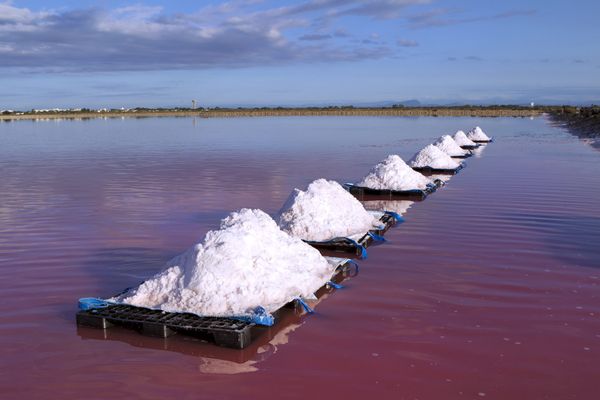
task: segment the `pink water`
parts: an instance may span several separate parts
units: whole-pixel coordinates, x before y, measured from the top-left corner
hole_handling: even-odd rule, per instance
[[[160,119],[1,123],[0,127],[0,395],[1,399],[211,398],[325,398],[456,399],[597,399],[600,383],[600,153],[541,119],[399,118],[346,118],[282,118],[214,120]],[[443,133],[469,128],[479,123],[497,139],[436,194],[408,209],[405,223],[387,233],[389,243],[371,249],[358,277],[346,281],[346,288],[323,298],[312,316],[287,315],[285,320],[244,351],[225,349],[177,336],[165,340],[149,338],[118,328],[105,331],[75,327],[74,316],[78,297],[112,295],[158,271],[166,260],[198,241],[231,210],[255,206],[274,214],[292,189],[321,177],[353,182],[387,154],[397,153],[406,158]]]

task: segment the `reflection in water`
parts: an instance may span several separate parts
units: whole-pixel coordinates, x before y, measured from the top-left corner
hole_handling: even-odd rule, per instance
[[[197,119],[195,123],[184,118],[65,121],[57,123],[23,121],[0,124],[0,345],[3,351],[0,384],[3,399],[103,397],[140,398],[260,398],[267,384],[274,392],[307,397],[357,397],[442,399],[485,398],[596,398],[600,351],[599,246],[600,154],[560,129],[546,125],[544,119],[398,118],[308,118]],[[150,338],[117,327],[106,331],[73,328],[77,297],[113,295],[160,270],[169,258],[197,242],[229,212],[242,207],[261,208],[272,215],[278,211],[292,189],[321,177],[343,182],[355,181],[391,152],[407,159],[445,131],[452,131],[481,124],[496,139],[446,186],[406,211],[407,221],[386,234],[390,241],[368,253],[361,276],[323,302],[311,317],[291,314],[288,321],[265,332],[246,350],[225,349],[178,335],[166,340]]]
[[[472,150],[471,150],[473,154],[473,157],[477,158],[481,158],[485,149],[487,145],[482,145],[478,147]]]
[[[412,205],[415,201],[403,200],[366,200],[361,202],[366,209],[372,211],[390,211],[395,212],[401,215],[404,215]]]
[[[433,180],[435,180],[437,179],[445,183],[449,182],[452,178],[455,175],[441,174],[434,174],[430,176],[428,176],[428,177]],[[459,173],[459,174],[464,172],[462,169]]]
[[[300,310],[290,309],[284,311],[279,321],[275,326],[261,328],[257,336],[249,347],[239,350],[219,347],[192,337],[183,335],[176,335],[165,339],[144,336],[134,331],[116,326],[106,330],[83,327],[77,327],[77,334],[83,340],[118,341],[135,347],[174,352],[199,358],[198,370],[203,373],[212,374],[228,374],[228,375],[258,371],[258,365],[268,359],[278,351],[278,347],[289,342],[289,335],[304,323]]]

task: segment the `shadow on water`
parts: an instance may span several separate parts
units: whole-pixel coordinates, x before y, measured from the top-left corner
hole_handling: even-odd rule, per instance
[[[545,250],[555,258],[568,265],[595,268],[600,268],[600,245],[600,217],[588,217],[590,218],[524,213],[506,214],[506,218],[516,221],[531,230],[543,234],[543,242],[546,246]]]
[[[199,371],[210,374],[236,374],[258,371],[257,365],[275,354],[280,346],[288,343],[290,339],[289,335],[303,324],[302,313],[296,309],[286,309],[282,314],[278,323],[271,327],[262,327],[256,330],[251,345],[243,349],[235,349],[220,347],[193,337],[182,335],[176,335],[165,339],[144,336],[134,331],[116,326],[106,330],[84,327],[77,327],[77,335],[84,341],[92,340],[101,341],[115,341],[128,344],[133,347],[172,352],[200,358]]]

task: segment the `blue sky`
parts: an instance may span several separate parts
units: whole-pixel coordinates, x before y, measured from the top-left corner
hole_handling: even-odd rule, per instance
[[[250,0],[212,1],[90,1],[86,0],[0,1],[0,108],[90,107],[187,106],[193,98],[205,106],[360,104],[416,99],[424,103],[600,103],[600,23],[600,3],[592,0],[567,1],[415,0],[321,0],[287,1]]]

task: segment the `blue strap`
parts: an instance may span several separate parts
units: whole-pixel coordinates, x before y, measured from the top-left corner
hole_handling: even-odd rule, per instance
[[[327,284],[328,285],[331,287],[333,287],[335,289],[343,289],[344,287],[343,285],[336,283],[332,281],[328,281]]]
[[[296,300],[303,308],[308,314],[310,314],[314,313],[314,311],[302,298],[298,297],[297,296]]]
[[[398,213],[391,211],[384,211],[384,214],[392,216],[396,221],[397,223],[401,223],[404,222],[404,218]]]
[[[386,242],[386,239],[382,236],[376,234],[370,231],[366,233],[368,234],[367,235],[373,239],[374,241],[379,242]]]
[[[85,311],[95,309],[108,307],[111,304],[102,299],[96,298],[80,298],[78,301],[78,306],[80,310]]]
[[[360,258],[363,259],[367,259],[367,251],[365,247],[354,240],[350,238],[344,238],[345,240],[349,242],[357,248],[360,252]]]

